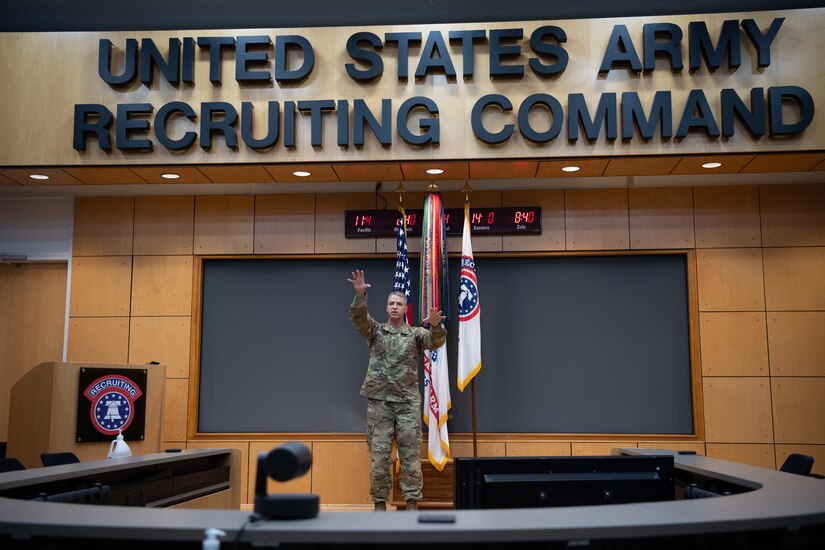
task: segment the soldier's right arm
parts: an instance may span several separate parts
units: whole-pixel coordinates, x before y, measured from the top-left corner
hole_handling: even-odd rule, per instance
[[[349,308],[349,316],[353,324],[361,335],[368,339],[371,343],[373,335],[375,322],[369,315],[367,309],[367,299],[366,292],[362,294],[356,294]]]

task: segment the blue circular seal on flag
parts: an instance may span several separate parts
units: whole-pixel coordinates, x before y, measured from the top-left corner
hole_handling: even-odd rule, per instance
[[[125,376],[112,374],[99,378],[91,383],[83,393],[91,402],[90,415],[93,427],[99,432],[105,435],[117,435],[119,430],[124,432],[134,420],[134,402],[143,394],[137,384]]]
[[[473,271],[462,269],[459,285],[459,321],[466,321],[476,316],[479,311],[479,295],[475,279],[475,272]]]

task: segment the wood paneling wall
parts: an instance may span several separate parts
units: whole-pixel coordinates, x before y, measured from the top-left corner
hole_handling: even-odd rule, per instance
[[[67,263],[21,264],[14,265],[0,264],[0,441],[7,441],[8,435],[9,407],[11,387],[26,373],[40,363],[62,359],[66,303]]]
[[[479,447],[480,455],[511,456],[538,454],[579,455],[604,453],[617,446],[663,447],[690,450],[761,466],[778,467],[789,453],[797,451],[820,457],[819,470],[825,469],[825,253],[825,184],[676,188],[498,191],[473,193],[473,205],[496,206],[539,204],[543,207],[543,234],[536,236],[487,236],[474,241],[475,251],[648,250],[696,247],[698,299],[704,432],[707,440],[691,441],[632,436],[597,438],[485,435]],[[350,254],[355,256],[393,252],[392,239],[345,239],[342,232],[344,209],[376,207],[374,194],[342,194],[198,197],[78,198],[69,349],[85,360],[107,360],[128,353],[127,362],[162,361],[168,365],[163,437],[168,447],[228,446],[242,448],[247,503],[253,500],[256,455],[285,440],[279,435],[223,441],[190,441],[186,430],[193,254]],[[312,490],[326,504],[368,505],[367,451],[363,433],[339,437],[304,437],[313,450],[314,466],[306,479],[294,481],[296,490]],[[473,454],[469,436],[455,434],[452,445],[455,457]],[[423,195],[411,193],[404,199],[408,208],[420,207]],[[461,206],[461,196],[444,195],[450,206]],[[133,228],[133,241],[123,241]],[[286,484],[270,491],[290,489]]]

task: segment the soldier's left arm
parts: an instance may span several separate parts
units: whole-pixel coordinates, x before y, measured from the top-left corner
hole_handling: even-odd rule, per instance
[[[431,326],[429,330],[423,329],[424,333],[422,341],[422,347],[426,349],[437,349],[443,345],[446,340],[447,332],[442,321],[439,325]]]

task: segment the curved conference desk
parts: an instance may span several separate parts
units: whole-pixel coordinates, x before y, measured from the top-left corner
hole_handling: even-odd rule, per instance
[[[779,547],[822,548],[825,541],[825,481],[693,455],[682,455],[662,450],[622,449],[613,454],[673,454],[676,471],[685,476],[713,479],[745,488],[746,492],[714,498],[614,505],[496,510],[465,510],[425,513],[321,512],[317,518],[291,521],[250,521],[251,513],[237,510],[202,510],[68,504],[0,498],[0,547],[6,540],[26,549],[26,542],[40,539],[83,539],[87,547],[103,547],[114,541],[185,541],[200,545],[206,528],[217,528],[226,532],[223,542],[261,545],[298,546],[384,545],[481,544],[547,543],[543,547],[567,547],[599,542],[598,548],[608,548],[614,541],[623,548],[645,547],[658,540],[668,541],[668,548],[691,548],[700,540],[703,548]],[[162,466],[167,462],[230,452],[226,450],[208,450],[146,456],[0,474],[0,495],[6,495],[18,487],[51,477],[82,474],[93,478],[96,472],[139,465]],[[422,516],[440,519],[453,514],[454,523],[421,522]]]

